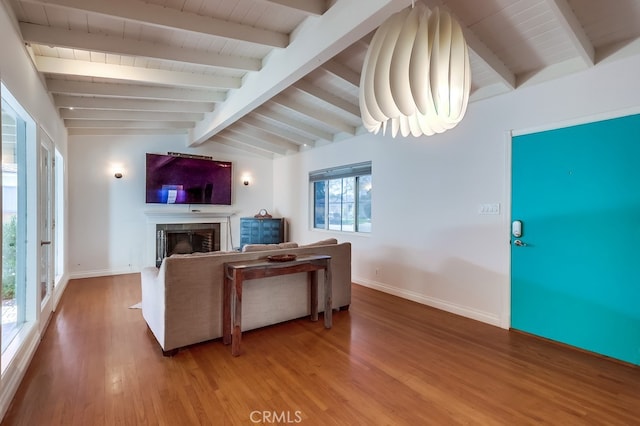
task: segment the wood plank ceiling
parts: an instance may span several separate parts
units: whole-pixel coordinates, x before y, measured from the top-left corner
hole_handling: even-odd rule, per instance
[[[375,29],[390,15],[412,4],[407,0],[8,0],[37,69],[41,72],[70,135],[177,134],[189,145],[218,142],[259,156],[285,155],[345,138],[362,132],[358,99],[360,73],[369,42]],[[587,69],[605,61],[640,54],[640,0],[422,0],[429,7],[440,6],[453,13],[462,24],[470,50],[472,73],[472,102]]]

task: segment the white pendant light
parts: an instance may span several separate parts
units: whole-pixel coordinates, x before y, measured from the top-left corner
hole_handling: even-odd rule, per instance
[[[466,111],[470,91],[471,77],[468,49],[459,23],[447,12],[435,8],[432,12],[421,4],[393,15],[379,27],[373,37],[365,58],[360,83],[360,107],[364,127],[370,132],[377,133],[382,129],[384,134],[390,128],[393,138],[399,133],[403,136],[433,135],[455,127],[462,119]]]

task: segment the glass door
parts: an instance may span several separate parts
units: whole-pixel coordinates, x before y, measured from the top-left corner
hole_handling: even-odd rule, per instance
[[[41,329],[45,328],[53,308],[52,298],[54,282],[54,223],[53,219],[54,207],[53,203],[54,199],[53,193],[54,187],[53,183],[54,179],[53,167],[54,161],[53,143],[43,131],[42,133],[39,156],[39,205],[40,215],[39,213],[40,242],[39,289],[41,305],[41,319],[40,323]]]
[[[26,140],[27,128],[26,121],[6,99],[3,94],[1,119],[2,125],[2,312],[2,331],[1,338],[3,354],[15,338],[26,320],[27,297],[26,278],[26,174]]]

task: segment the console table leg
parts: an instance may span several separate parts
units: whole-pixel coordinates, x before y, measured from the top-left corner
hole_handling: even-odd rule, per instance
[[[232,346],[231,351],[233,356],[239,356],[240,354],[241,337],[242,331],[241,327],[242,307],[242,291],[243,279],[241,274],[235,274],[235,278],[234,283],[235,283],[234,300],[235,302],[234,319],[232,337]]]
[[[231,343],[231,296],[232,298],[231,290],[232,286],[231,281],[226,270],[225,271],[223,293],[223,344],[227,345]]]
[[[318,282],[317,271],[308,271],[308,276],[310,296],[310,305],[311,321],[318,321]]]
[[[324,287],[325,299],[324,322],[325,328],[329,329],[332,328],[332,279],[331,262],[327,261],[326,263]]]

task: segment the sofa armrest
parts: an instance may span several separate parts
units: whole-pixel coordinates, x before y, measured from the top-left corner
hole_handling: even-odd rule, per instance
[[[146,267],[142,269],[141,274],[142,310],[143,317],[162,348],[165,349],[165,280],[164,276],[165,274],[164,261],[160,268],[152,267]]]

